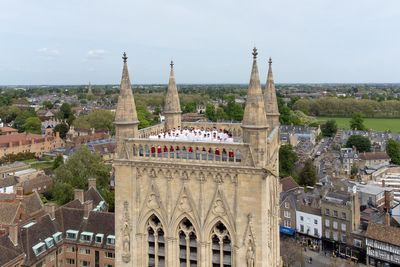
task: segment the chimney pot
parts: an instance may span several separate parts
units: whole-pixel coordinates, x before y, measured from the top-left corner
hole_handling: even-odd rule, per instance
[[[97,185],[96,182],[96,178],[89,178],[88,181],[88,188],[90,189],[92,186],[95,190]]]
[[[52,203],[46,203],[44,206],[45,212],[49,214],[52,220],[56,219],[55,218],[55,216],[56,204]]]
[[[84,205],[84,219],[87,219],[89,216],[90,211],[93,209],[93,201],[91,200],[89,200],[85,202]]]
[[[81,189],[74,189],[74,199],[78,199],[83,205],[84,202],[84,191]]]

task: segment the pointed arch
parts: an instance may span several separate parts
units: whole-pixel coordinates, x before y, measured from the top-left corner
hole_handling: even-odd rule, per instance
[[[164,226],[161,222],[159,218],[154,214],[149,217],[146,224],[147,246],[147,266],[162,267],[166,266],[166,260],[165,235]]]
[[[179,243],[178,242],[179,249],[178,247],[179,255],[179,266],[184,267],[198,266],[198,241],[199,241],[196,229],[191,220],[189,220],[187,216],[184,216],[182,220],[181,219],[178,225],[177,232]]]
[[[233,265],[233,245],[231,233],[228,229],[224,223],[219,220],[213,226],[210,234],[211,246],[211,259],[213,267],[225,267]]]

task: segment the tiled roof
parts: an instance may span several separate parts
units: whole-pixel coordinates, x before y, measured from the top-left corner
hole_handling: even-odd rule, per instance
[[[299,186],[295,180],[290,176],[280,179],[280,182],[282,186],[282,192],[286,192],[294,189],[299,188]]]
[[[16,202],[8,202],[6,203],[0,203],[0,224],[2,224],[9,225],[13,223],[19,206],[20,204]]]
[[[93,202],[93,207],[96,207],[101,201],[105,201],[104,200],[100,194],[95,188],[92,187],[88,189],[84,194],[85,201],[92,200]]]
[[[400,228],[396,227],[389,226],[381,224],[369,223],[367,228],[366,237],[372,239],[391,244],[398,246],[400,246]]]
[[[359,158],[362,160],[377,160],[388,159],[389,161],[390,157],[385,153],[387,152],[364,152],[359,154]]]
[[[14,245],[11,241],[8,236],[0,236],[0,250],[1,254],[0,259],[0,266],[2,266],[15,259],[23,255],[23,251],[21,247],[19,246],[14,246]]]

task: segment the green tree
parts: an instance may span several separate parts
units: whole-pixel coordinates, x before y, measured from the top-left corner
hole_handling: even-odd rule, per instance
[[[30,117],[26,119],[22,127],[24,132],[37,134],[41,134],[41,122],[39,118],[37,117]]]
[[[321,129],[323,136],[328,137],[332,137],[336,134],[337,130],[338,129],[337,124],[335,120],[328,120],[323,124],[321,125]]]
[[[298,158],[296,153],[293,148],[292,145],[288,144],[286,145],[282,145],[279,150],[279,171],[280,177],[293,176],[295,171],[295,164]]]
[[[227,103],[225,110],[224,110],[228,119],[240,122],[241,120],[242,122],[244,110],[241,104],[236,103],[234,97],[233,99],[229,99],[229,100]]]
[[[73,186],[67,183],[57,182],[56,182],[52,190],[52,195],[54,196],[54,200],[60,205],[66,204],[66,203],[70,202],[73,198]]]
[[[97,130],[106,130],[113,131],[114,129],[114,120],[115,116],[111,111],[105,110],[94,110],[87,115],[77,117],[74,121],[73,124],[76,128],[81,128],[88,129],[93,128]]]
[[[368,137],[366,137],[359,135],[353,135],[351,136],[350,136],[346,143],[346,147],[353,148],[351,147],[355,147],[356,148],[358,152],[367,152],[371,151],[371,143]]]
[[[299,174],[298,183],[303,186],[314,186],[314,185],[316,182],[317,175],[316,170],[311,159],[307,159],[309,160],[306,160],[304,166],[300,172]]]
[[[58,132],[60,135],[60,137],[64,139],[69,130],[69,126],[67,124],[63,123],[56,125],[53,130],[54,132]]]
[[[206,117],[211,121],[215,122],[216,120],[216,113],[215,106],[212,104],[207,104],[205,112]]]
[[[152,119],[152,115],[144,105],[138,105],[137,108],[137,114],[139,122],[139,129],[145,128],[151,126],[153,118]]]
[[[37,116],[33,109],[29,109],[27,110],[21,111],[16,117],[14,121],[13,126],[14,128],[18,129],[19,132],[23,132],[24,131],[24,127],[23,126],[28,118]]]
[[[42,102],[42,106],[46,109],[51,109],[55,106],[54,105],[51,101],[47,100],[46,100]]]
[[[400,165],[400,142],[392,139],[389,139],[386,146],[386,152],[391,159],[391,162],[394,164]]]
[[[183,107],[182,112],[185,113],[193,113],[197,111],[197,107],[196,102],[188,102],[190,103],[186,103]]]
[[[361,113],[357,112],[356,112],[352,114],[352,117],[349,123],[350,123],[350,128],[353,130],[362,130],[360,131],[366,130],[366,127],[365,127],[363,118]]]
[[[57,155],[53,162],[53,164],[52,169],[54,170],[56,169],[64,163],[64,159],[62,154],[58,154],[60,155]]]
[[[351,170],[350,173],[352,177],[355,177],[358,173],[359,170],[356,164],[354,164],[351,166]]]
[[[109,186],[108,185],[110,173],[110,167],[104,164],[100,155],[96,153],[92,153],[86,146],[82,146],[71,156],[70,156],[66,162],[55,170],[55,174],[56,180],[62,183],[67,183],[71,185],[75,188],[83,189],[87,187],[89,177],[90,178],[96,178],[97,184],[100,188]]]

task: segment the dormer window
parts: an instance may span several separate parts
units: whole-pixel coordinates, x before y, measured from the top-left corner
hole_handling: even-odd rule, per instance
[[[45,252],[46,248],[46,244],[43,242],[41,242],[37,244],[32,247],[32,249],[34,252],[36,256],[38,256],[44,252]]]
[[[107,238],[107,245],[115,245],[115,236],[113,235],[108,235]]]
[[[80,241],[87,242],[91,242],[93,237],[93,233],[89,232],[82,232],[80,236]]]
[[[58,232],[54,234],[53,233],[53,238],[57,244],[58,243],[62,240],[62,232]]]
[[[104,234],[96,234],[95,238],[95,242],[99,244],[101,244],[103,241]]]
[[[70,240],[76,240],[78,236],[79,231],[75,230],[67,230],[66,233],[66,238]]]
[[[49,248],[50,248],[54,246],[54,239],[51,237],[49,237],[44,240],[44,241],[48,249]]]

